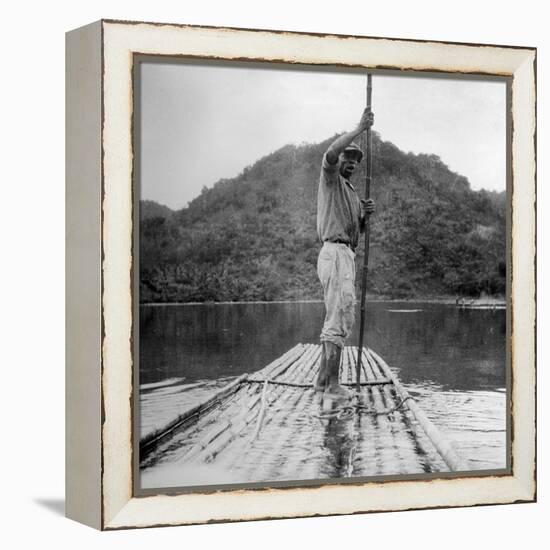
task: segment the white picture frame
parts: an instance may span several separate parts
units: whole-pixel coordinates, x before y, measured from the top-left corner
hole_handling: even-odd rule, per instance
[[[103,20],[67,33],[67,362],[66,366],[67,462],[66,512],[69,517],[102,530],[272,518],[281,518],[534,501],[536,497],[535,255],[536,163],[536,49],[530,48],[235,29]],[[136,54],[348,67],[503,76],[510,79],[512,121],[510,151],[511,288],[510,341],[512,375],[510,393],[513,423],[511,442],[511,474],[447,479],[394,481],[302,487],[134,496],[133,360],[132,323],[135,296],[133,289],[133,153],[132,134],[133,64]]]

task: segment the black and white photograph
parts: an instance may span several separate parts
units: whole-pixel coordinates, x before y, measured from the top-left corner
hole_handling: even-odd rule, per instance
[[[510,9],[495,0],[446,4],[434,0],[336,3],[246,0],[186,2],[124,0],[71,3],[56,11],[47,2],[25,1],[5,5],[3,111],[5,204],[3,212],[4,294],[3,492],[8,507],[1,547],[133,548],[276,550],[306,547],[334,550],[348,544],[384,549],[513,550],[545,539],[549,504],[544,456],[549,456],[547,382],[549,281],[548,150],[549,35],[542,3],[527,0]]]
[[[509,79],[496,77],[328,67],[138,56],[134,68],[134,273],[135,425],[139,490],[156,492],[230,487],[304,485],[361,481],[491,475],[510,471],[509,244]]]

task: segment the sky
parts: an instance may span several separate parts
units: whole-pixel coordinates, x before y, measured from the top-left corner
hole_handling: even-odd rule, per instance
[[[353,129],[359,120],[366,101],[366,73],[288,68],[259,68],[240,65],[187,63],[143,63],[141,71],[140,138],[141,198],[157,201],[174,209],[182,208],[200,193],[203,186],[210,187],[220,179],[234,177],[257,160],[287,144],[318,143],[337,133]],[[506,90],[504,82],[458,78],[443,78],[412,75],[374,74],[373,79],[373,109],[375,116],[374,130],[405,152],[436,154],[450,169],[467,177],[473,189],[504,190],[506,185]],[[374,160],[373,185],[376,177]]]

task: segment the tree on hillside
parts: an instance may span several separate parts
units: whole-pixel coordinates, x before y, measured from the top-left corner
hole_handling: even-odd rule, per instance
[[[221,180],[211,188],[206,188],[184,209],[173,212],[143,201],[140,227],[141,301],[213,301],[321,299],[316,272],[318,244],[316,232],[316,199],[321,157],[334,136],[319,144],[288,145],[254,163],[235,178]],[[373,196],[377,203],[377,211],[372,220],[372,254],[369,292],[397,297],[451,294],[474,296],[484,294],[503,294],[505,287],[505,194],[471,190],[467,179],[453,172],[435,155],[405,153],[374,134]],[[355,179],[358,192],[363,193],[364,168],[362,164]],[[362,251],[358,250],[358,266],[362,261]]]

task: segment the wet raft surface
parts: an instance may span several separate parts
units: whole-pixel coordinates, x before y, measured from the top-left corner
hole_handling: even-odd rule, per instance
[[[389,376],[388,368],[376,354],[364,348],[362,361],[360,406],[352,410],[337,410],[326,419],[321,406],[319,393],[315,393],[311,386],[320,364],[321,345],[299,344],[268,366],[252,375],[241,376],[213,400],[208,400],[181,416],[154,436],[150,436],[140,443],[141,469],[143,473],[168,464],[176,472],[181,470],[186,485],[194,484],[183,472],[208,464],[224,472],[224,479],[233,482],[256,482],[446,472],[450,469],[431,439],[418,422]],[[340,373],[341,383],[353,385],[356,381],[357,347],[345,347]]]

